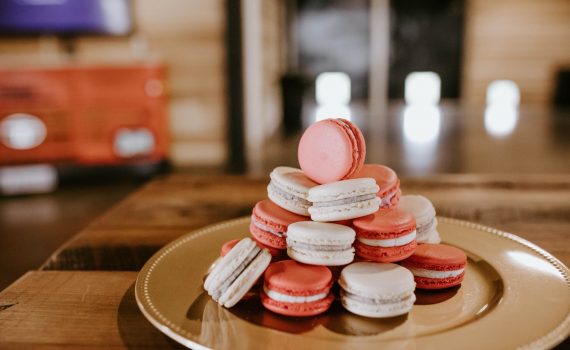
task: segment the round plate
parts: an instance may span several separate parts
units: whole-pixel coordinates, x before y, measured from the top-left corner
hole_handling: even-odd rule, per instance
[[[324,315],[306,318],[284,317],[266,310],[262,307],[254,290],[232,309],[225,309],[213,301],[202,288],[203,278],[211,265],[218,257],[221,245],[231,239],[248,236],[249,218],[242,218],[207,227],[180,237],[156,253],[141,270],[136,282],[136,298],[140,309],[147,319],[162,332],[183,345],[193,348],[271,349],[292,348],[330,349],[358,346],[359,348],[436,349],[549,348],[565,339],[570,334],[570,281],[568,268],[551,255],[535,245],[517,236],[468,222],[440,217],[438,228],[445,243],[459,247],[465,251],[469,259],[464,280],[461,286],[441,291],[416,291],[417,301],[409,315],[385,319],[370,319],[354,315],[343,309],[337,300]]]

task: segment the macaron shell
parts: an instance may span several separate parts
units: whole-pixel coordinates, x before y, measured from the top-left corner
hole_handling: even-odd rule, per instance
[[[309,192],[308,200],[312,202],[323,202],[355,197],[365,195],[371,195],[376,193],[378,189],[378,186],[373,178],[361,178],[359,179],[353,179],[337,181],[313,187]]]
[[[253,209],[252,214],[252,220],[250,226],[250,231],[256,240],[265,245],[277,249],[285,249],[286,245],[285,234],[281,237],[278,236],[259,227],[254,224],[254,221],[264,226],[279,232],[285,233],[289,225],[295,222],[301,221],[305,221],[306,217],[292,213],[286,210],[269,200],[262,200],[257,203]]]
[[[395,238],[409,233],[415,230],[416,226],[416,222],[414,216],[409,212],[396,208],[388,208],[382,209],[371,215],[353,220],[353,225],[357,233],[357,237],[360,237],[372,239],[382,239]]]
[[[310,179],[320,184],[341,180],[349,177],[361,168],[365,157],[365,146],[364,139],[360,131],[349,122],[343,120],[344,124],[350,126],[348,130],[342,125],[332,119],[328,119],[323,121],[312,124],[303,134],[299,143],[298,150],[298,159],[301,168]],[[358,158],[354,157],[358,151]]]
[[[262,200],[257,203],[253,209],[253,214],[257,221],[268,227],[285,233],[289,224],[300,221],[305,221],[307,217],[295,214],[282,208],[270,200]]]
[[[291,239],[309,244],[322,244],[326,245],[337,244],[353,244],[355,237],[355,231],[351,228],[347,226],[330,223],[323,223],[311,221],[301,221],[290,225],[288,229],[288,238]]]
[[[364,244],[358,241],[356,241],[354,245],[356,252],[356,254],[362,258],[372,261],[384,263],[397,262],[405,259],[412,255],[417,246],[416,240],[402,246],[390,247],[386,248],[382,247],[375,247]]]
[[[290,167],[285,167],[281,166],[283,167],[278,167],[273,170],[270,175],[271,180],[276,182],[281,189],[306,199],[309,189],[319,184],[311,180],[304,174],[302,170],[296,168]]]
[[[421,277],[415,276],[414,279],[416,283],[416,287],[422,289],[442,289],[452,287],[461,284],[464,278],[465,272],[464,272],[459,275],[454,277],[444,278],[433,278]]]
[[[426,222],[431,220],[436,214],[435,208],[429,199],[423,196],[419,195],[404,195],[400,200],[399,205],[398,203],[399,208],[407,211],[413,214],[415,217],[418,225],[424,224]]]
[[[286,236],[279,237],[269,232],[265,231],[254,225],[252,220],[249,227],[250,232],[255,240],[265,245],[275,249],[287,249]]]
[[[343,179],[347,179],[360,170],[364,164],[366,156],[366,146],[364,137],[362,133],[358,127],[354,123],[342,118],[338,118],[333,120],[335,122],[343,127],[350,129],[351,139],[353,135],[356,142],[356,148],[359,153],[357,157],[355,154],[354,158],[357,160],[353,162],[353,166],[351,170],[346,175]]]
[[[220,261],[218,261],[204,282],[204,289],[209,292],[225,282],[228,277],[232,275],[248,257],[256,247],[255,243],[249,238],[244,238],[237,243]]]
[[[271,262],[271,256],[268,251],[262,249],[260,253],[255,258],[222,295],[218,301],[219,303],[228,308],[232,307],[240,301],[259,279]]]
[[[428,243],[433,244],[437,244],[441,243],[441,238],[439,232],[435,229],[434,229],[427,233],[428,234],[425,233],[421,235],[418,234],[417,239],[418,244],[426,244]]]
[[[354,259],[355,254],[353,248],[341,251],[320,251],[301,249],[296,249],[289,247],[287,251],[288,256],[292,259],[299,262],[312,265],[331,266],[339,266],[351,263]]]
[[[260,248],[265,249],[271,254],[272,258],[272,262],[274,262],[287,258],[285,251],[286,250],[274,248],[266,245],[260,242],[254,237],[252,237],[255,242]]]
[[[310,207],[310,203],[303,203],[298,201],[283,197],[282,194],[272,190],[271,185],[267,187],[268,193],[268,198],[274,203],[284,209],[293,213],[304,216],[310,216],[308,209]]]
[[[305,296],[323,293],[328,291],[332,284],[332,273],[327,267],[302,264],[293,260],[286,260],[273,263],[266,269],[264,276],[266,286],[271,290],[284,294],[295,296]]]
[[[407,266],[438,271],[444,271],[457,270],[465,267],[467,260],[466,254],[461,249],[451,246],[443,244],[422,244],[417,247],[415,251],[403,264]]]
[[[337,206],[329,207],[310,207],[309,212],[313,221],[324,222],[330,222],[342,220],[351,220],[370,215],[378,211],[380,204],[378,197],[369,200]]]
[[[413,293],[409,300],[402,301],[394,303],[373,305],[360,302],[356,300],[348,298],[341,294],[341,303],[348,311],[361,316],[375,318],[385,318],[399,316],[410,312],[416,298]]]
[[[306,303],[291,303],[273,300],[267,296],[265,292],[261,291],[260,294],[262,305],[269,310],[282,315],[289,316],[295,316],[302,317],[318,315],[328,310],[334,299],[334,295],[330,293],[323,299],[317,301]]]
[[[380,299],[390,298],[413,293],[415,286],[413,279],[413,274],[407,269],[396,264],[383,264],[372,262],[359,262],[347,266],[341,273],[339,284],[344,290],[355,295],[367,298]]]
[[[362,168],[358,172],[354,174],[351,178],[374,178],[379,186],[379,190],[378,193],[380,197],[392,192],[399,187],[400,182],[397,175],[395,171],[388,167],[384,165],[376,164],[364,164]]]
[[[254,242],[262,249],[266,249],[271,255],[273,259],[273,261],[277,261],[283,257],[284,250],[277,249],[266,245],[258,241],[253,237]],[[223,257],[241,240],[239,239],[235,239],[227,242],[223,244],[220,252],[220,256]]]
[[[287,253],[292,259],[306,264],[317,265],[329,265],[336,266],[350,263],[354,258],[354,250],[351,246],[355,238],[355,233],[353,229],[347,226],[329,223],[322,223],[310,221],[304,221],[295,223],[289,226],[287,241],[288,248]],[[335,250],[328,250],[324,247],[335,246],[341,247],[346,246],[349,248]],[[303,244],[310,245],[309,247],[302,247]]]
[[[271,181],[267,188],[268,198],[282,208],[298,215],[309,216],[308,209],[310,204],[307,200],[309,189],[319,184],[309,179],[300,169],[289,167],[277,167],[270,174]]]
[[[397,316],[409,312],[415,300],[414,290],[415,284],[412,273],[408,270],[396,264],[382,264],[371,262],[353,263],[342,270],[339,282],[341,289],[340,297],[342,305],[350,312],[363,316],[376,318]]]

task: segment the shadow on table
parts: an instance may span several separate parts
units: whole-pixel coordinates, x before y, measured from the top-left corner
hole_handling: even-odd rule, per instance
[[[134,282],[124,295],[121,301],[118,309],[117,320],[119,332],[124,345],[129,349],[185,349],[184,347],[167,337],[150,324],[145,318],[137,306],[134,291]]]

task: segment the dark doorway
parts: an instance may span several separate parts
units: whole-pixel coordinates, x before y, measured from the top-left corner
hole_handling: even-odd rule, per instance
[[[312,82],[318,74],[325,72],[345,72],[351,77],[352,99],[366,99],[368,95],[369,51],[370,32],[369,25],[369,0],[295,0],[295,19],[293,32],[298,52],[298,71]]]
[[[464,25],[465,0],[398,0],[391,2],[391,12],[390,16],[391,36],[389,79],[389,98],[403,98],[405,77],[412,71],[432,71],[438,73],[441,79],[441,98],[459,98],[461,94],[460,90],[463,29]]]

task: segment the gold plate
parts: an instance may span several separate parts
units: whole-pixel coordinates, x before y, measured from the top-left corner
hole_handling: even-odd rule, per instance
[[[228,240],[248,236],[249,217],[210,226],[183,236],[164,247],[147,262],[139,274],[136,283],[136,297],[139,308],[148,320],[163,333],[185,346],[193,348],[294,349],[377,348],[390,349],[480,349],[549,348],[563,341],[570,334],[570,280],[568,268],[553,256],[537,246],[515,235],[468,222],[440,217],[438,228],[445,243],[459,247],[467,253],[469,259],[464,281],[460,287],[437,292],[416,291],[417,301],[409,315],[385,319],[370,319],[357,316],[345,311],[336,300],[328,312],[320,316],[305,318],[283,317],[266,310],[262,307],[256,294],[252,292],[235,307],[228,309],[218,306],[202,289],[203,277],[219,254],[221,245]]]

